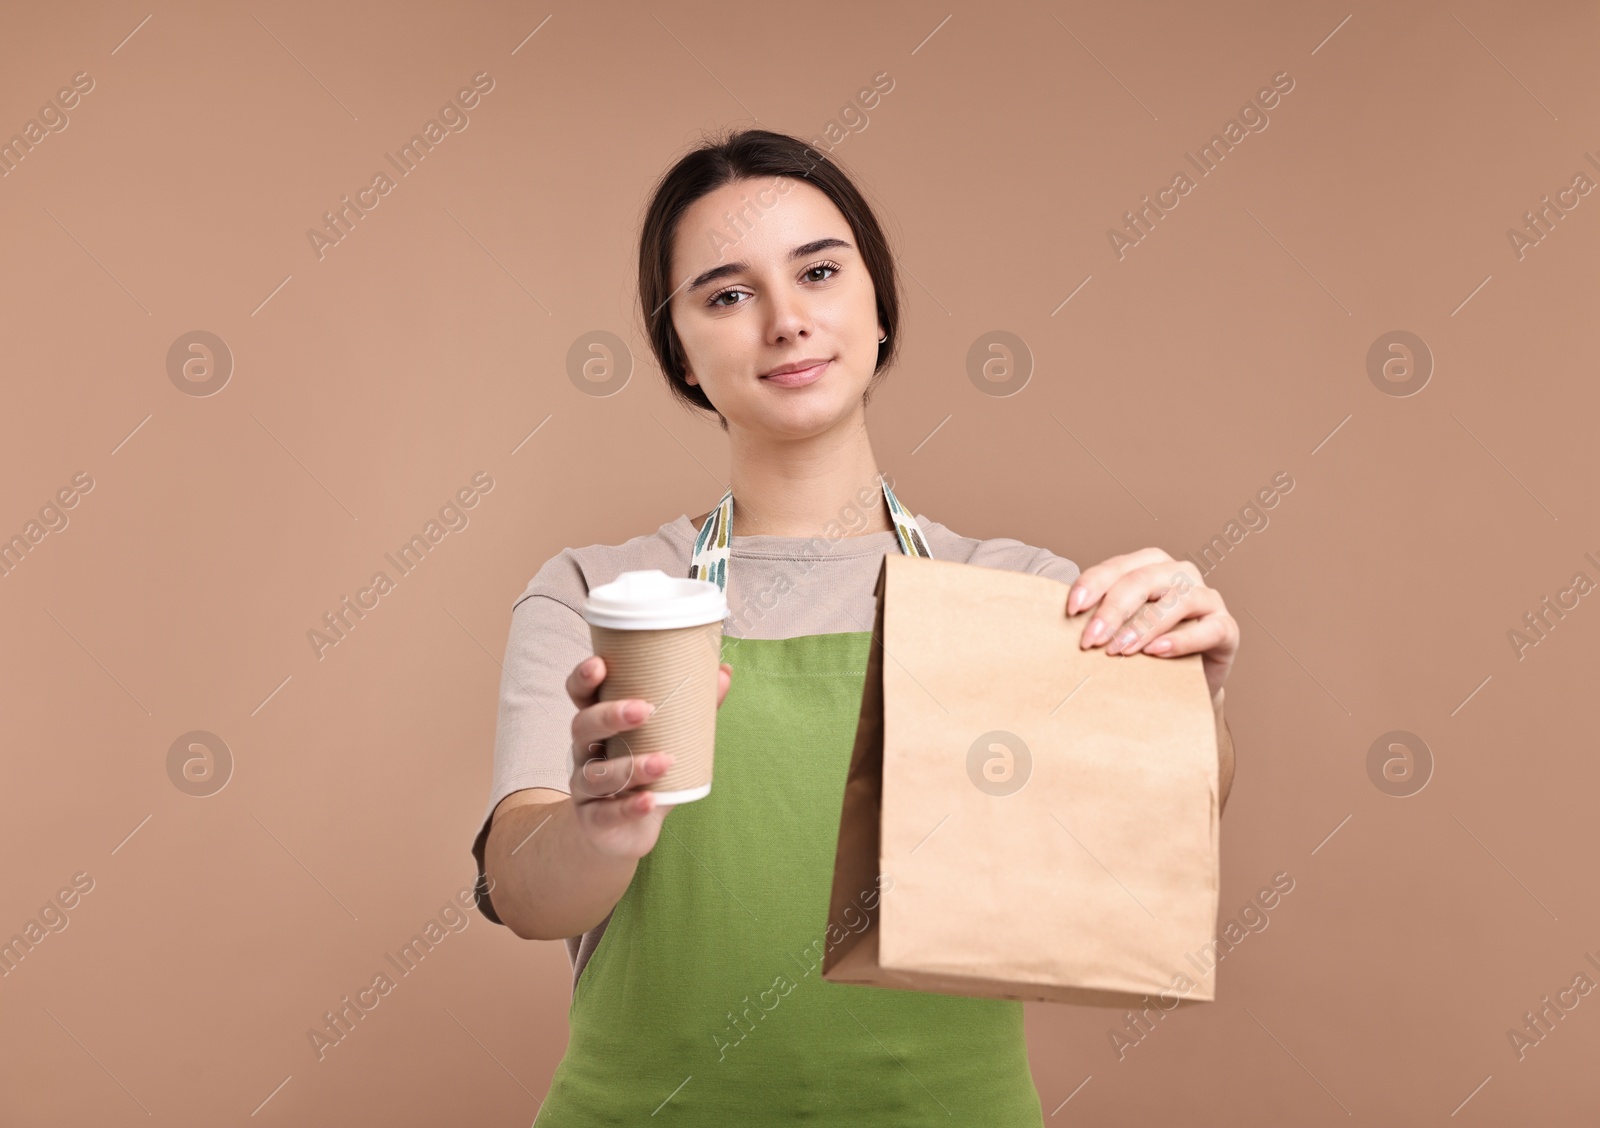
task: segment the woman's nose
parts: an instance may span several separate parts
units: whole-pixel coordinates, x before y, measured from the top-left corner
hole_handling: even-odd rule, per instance
[[[768,308],[769,317],[768,334],[770,340],[796,340],[809,335],[811,328],[811,318],[802,296],[789,293],[778,293],[769,301]]]

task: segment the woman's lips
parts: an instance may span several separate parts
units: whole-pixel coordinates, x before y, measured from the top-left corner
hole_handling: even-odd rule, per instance
[[[762,381],[786,387],[798,387],[812,383],[821,377],[827,367],[832,361],[825,361],[810,368],[776,375],[761,377]]]

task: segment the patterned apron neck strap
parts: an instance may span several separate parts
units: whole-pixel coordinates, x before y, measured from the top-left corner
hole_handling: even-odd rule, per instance
[[[731,487],[709,515],[700,530],[694,546],[687,578],[712,580],[725,592],[732,532],[733,497]],[[898,501],[885,479],[880,474],[880,483],[901,551],[907,555],[931,558],[932,554],[913,515]]]

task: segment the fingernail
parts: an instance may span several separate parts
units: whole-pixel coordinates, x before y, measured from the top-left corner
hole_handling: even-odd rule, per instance
[[[1090,623],[1083,636],[1082,645],[1087,646],[1092,646],[1097,644],[1108,630],[1105,622],[1099,619],[1094,619]]]
[[[1129,630],[1122,633],[1117,638],[1110,649],[1111,651],[1120,653],[1133,644],[1137,636],[1134,631]]]
[[[583,673],[585,677],[593,677],[596,673],[599,667],[599,662],[598,658],[591,658],[584,663]]]
[[[654,712],[655,706],[647,702],[633,701],[626,706],[625,711],[626,718],[631,721],[637,722],[645,719]]]

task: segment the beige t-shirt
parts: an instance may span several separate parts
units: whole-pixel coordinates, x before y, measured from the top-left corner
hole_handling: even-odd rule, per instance
[[[482,887],[485,847],[491,814],[504,796],[527,787],[568,791],[573,767],[570,725],[577,710],[564,690],[566,678],[592,651],[590,632],[580,610],[590,588],[612,580],[625,571],[657,568],[671,576],[686,576],[698,530],[686,514],[654,531],[622,543],[564,550],[541,567],[514,605],[501,682],[491,792],[483,820],[472,847]],[[729,610],[723,632],[732,638],[773,639],[872,629],[876,603],[875,586],[884,554],[901,551],[893,530],[836,539],[762,535],[732,536],[726,594]],[[962,536],[919,514],[916,518],[933,558],[1035,574],[1069,583],[1080,573],[1075,562],[1012,538],[975,539]],[[609,916],[584,935],[566,940],[576,981],[610,920]],[[502,923],[481,891],[476,904],[489,920]]]

